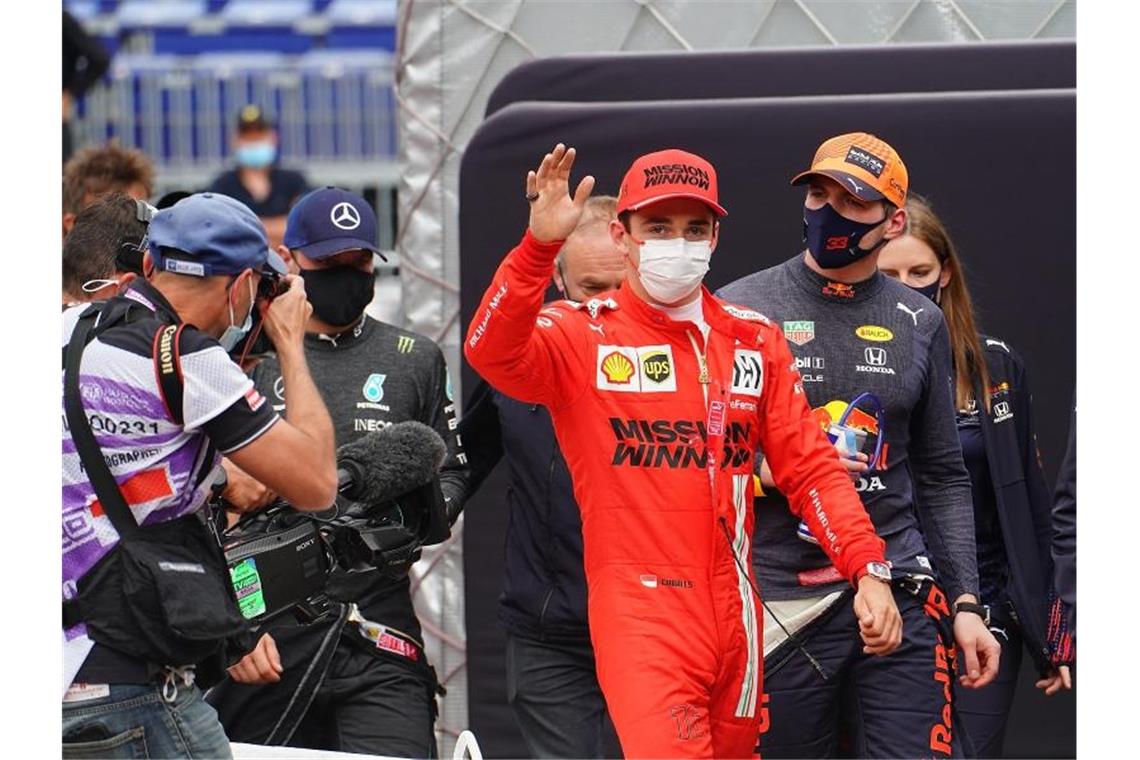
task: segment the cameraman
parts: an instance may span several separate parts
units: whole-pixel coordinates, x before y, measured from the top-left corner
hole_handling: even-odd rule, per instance
[[[358,613],[345,623],[345,616],[306,625],[274,621],[255,652],[229,671],[233,680],[222,683],[211,697],[230,736],[238,741],[391,756],[434,757],[437,678],[427,661],[405,567],[395,580],[373,570],[351,584],[329,585],[328,594],[334,601],[355,603]],[[304,345],[308,362],[333,419],[338,447],[394,423],[415,419],[433,428],[448,445],[439,478],[452,523],[466,500],[468,469],[459,441],[451,386],[442,352],[431,339],[370,318],[364,313],[374,294],[373,254],[378,254],[376,218],[371,207],[362,197],[330,186],[304,195],[290,211],[280,254],[304,281],[313,312],[307,323]],[[279,409],[293,403],[293,389],[271,356],[258,365],[252,374],[257,388]],[[231,469],[232,494],[249,494],[245,507],[258,508],[266,497]],[[284,468],[294,467],[295,459],[283,453],[278,463]],[[318,661],[326,670],[313,676]]]
[[[141,271],[142,259],[146,241],[148,223],[156,210],[145,202],[134,199],[124,193],[112,192],[100,198],[77,215],[70,234],[64,239],[62,257],[63,287],[62,298],[64,307],[96,300],[105,300],[119,294]]]
[[[209,494],[210,476],[222,453],[303,510],[325,509],[337,496],[332,423],[307,369],[301,341],[309,309],[301,279],[287,276],[288,290],[270,304],[254,302],[262,277],[284,274],[282,262],[269,251],[263,226],[248,208],[226,196],[204,193],[187,198],[156,215],[150,226],[150,246],[142,265],[148,279],[137,278],[126,293],[107,302],[73,307],[63,314],[63,345],[69,347],[74,330],[95,334],[82,353],[78,411],[65,388],[65,409],[71,408],[63,433],[63,540],[64,653],[63,754],[74,757],[127,753],[164,757],[230,757],[229,744],[218,720],[194,683],[194,662],[144,660],[139,652],[173,649],[162,641],[130,639],[156,630],[141,624],[167,619],[175,604],[180,615],[215,625],[228,602],[237,614],[220,556],[210,557],[209,536],[199,514]],[[256,305],[261,309],[293,401],[283,422],[225,353],[240,336]],[[124,583],[101,582],[108,577],[122,582],[130,577],[125,557],[141,545],[166,551],[176,542],[202,550],[184,563],[157,562],[153,597],[140,601]],[[181,592],[211,584],[222,591],[221,603]],[[98,484],[101,472],[118,484],[120,511],[105,496],[114,493]],[[184,633],[158,622],[158,639]],[[89,426],[98,452],[85,447]],[[280,456],[292,462],[289,468],[276,466]],[[161,337],[172,336],[160,355]],[[119,526],[133,529],[124,541]],[[122,520],[134,518],[141,530]],[[170,585],[157,585],[164,573]]]

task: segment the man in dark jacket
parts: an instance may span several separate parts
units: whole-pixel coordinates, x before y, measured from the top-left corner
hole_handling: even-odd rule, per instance
[[[232,145],[236,166],[222,173],[213,180],[210,189],[234,197],[249,206],[265,224],[271,246],[275,248],[282,243],[286,227],[286,216],[294,202],[309,190],[308,182],[302,173],[278,166],[279,142],[276,130],[259,107],[251,104],[242,108],[239,114]]]
[[[1071,416],[1067,450],[1058,473],[1055,500],[1052,514],[1053,532],[1051,549],[1055,567],[1055,586],[1065,607],[1065,618],[1068,629],[1075,640],[1076,600],[1076,440],[1077,430],[1075,404]]]
[[[521,403],[480,382],[466,407],[459,430],[471,457],[472,489],[476,488],[504,456],[512,482],[506,494],[510,515],[506,544],[504,587],[498,615],[507,633],[506,659],[508,696],[532,757],[611,757],[620,751],[597,679],[587,620],[581,520],[569,473],[555,437],[549,413],[542,405]],[[608,223],[616,217],[616,198],[603,196],[588,200],[583,218],[556,258],[555,285],[565,298],[581,302],[620,285],[624,275],[624,260],[609,238]]]
[[[235,741],[398,757],[435,757],[436,676],[427,659],[420,625],[413,606],[407,570],[384,572],[374,567],[331,577],[325,591],[342,607],[340,616],[301,626],[284,619],[273,622],[263,640],[266,657],[247,657],[211,695],[229,737]],[[456,430],[455,408],[446,364],[440,349],[430,338],[373,319],[364,313],[373,296],[373,255],[377,253],[375,213],[363,198],[336,187],[315,190],[298,201],[289,215],[281,258],[301,276],[312,311],[304,340],[305,357],[332,419],[338,446],[393,424],[413,419],[432,427],[448,446],[438,479],[453,522],[467,497],[467,464]],[[285,384],[278,361],[270,356],[259,363],[252,374],[255,385],[277,410],[289,407],[291,390]],[[265,502],[254,486],[247,491],[251,503]],[[241,473],[229,470],[230,481],[243,480]]]

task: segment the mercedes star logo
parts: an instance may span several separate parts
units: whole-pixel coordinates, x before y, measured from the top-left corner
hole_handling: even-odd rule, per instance
[[[360,224],[361,219],[358,210],[351,204],[347,202],[341,202],[334,206],[331,211],[330,216],[332,223],[341,229],[350,230],[357,228]]]

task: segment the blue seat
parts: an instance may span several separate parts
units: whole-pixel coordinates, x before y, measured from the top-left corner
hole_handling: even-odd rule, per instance
[[[308,35],[296,34],[291,26],[237,26],[229,25],[215,33],[195,33],[184,27],[157,28],[153,30],[154,52],[185,55],[215,52],[261,51],[300,54],[313,47],[313,39]]]
[[[146,30],[152,27],[186,27],[192,22],[204,16],[206,12],[206,0],[124,0],[117,9],[116,16],[120,29],[127,30]]]
[[[313,10],[312,0],[230,0],[218,15],[229,24],[245,26],[279,26],[290,25],[311,15]]]
[[[333,26],[394,26],[397,18],[397,0],[332,0],[324,14]]]
[[[64,9],[70,13],[80,22],[86,21],[93,18],[101,13],[97,0],[65,0],[64,5]]]
[[[394,26],[339,26],[330,28],[325,38],[325,46],[329,49],[373,49],[395,51],[396,33]]]

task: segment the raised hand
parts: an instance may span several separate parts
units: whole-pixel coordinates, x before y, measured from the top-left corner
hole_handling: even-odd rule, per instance
[[[572,198],[569,191],[569,177],[576,155],[576,150],[559,143],[552,152],[545,155],[537,171],[528,172],[526,183],[527,198],[530,203],[529,229],[536,239],[545,243],[565,240],[575,228],[581,216],[584,205],[596,183],[593,176],[587,176],[581,180]]]

